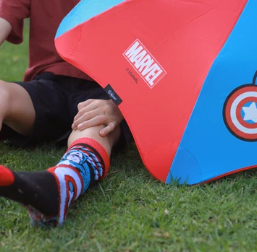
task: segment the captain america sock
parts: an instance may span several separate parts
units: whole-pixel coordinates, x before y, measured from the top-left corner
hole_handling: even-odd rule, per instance
[[[58,191],[60,196],[59,200],[58,213],[58,223],[59,225],[63,223],[66,217],[68,209],[71,203],[75,200],[82,194],[90,187],[94,185],[106,175],[109,169],[110,165],[110,160],[108,155],[104,148],[97,142],[92,139],[88,138],[81,138],[74,142],[58,164],[54,167],[47,170],[53,174],[54,174],[58,187]]]
[[[75,200],[90,187],[105,176],[109,170],[110,162],[108,154],[100,144],[92,139],[88,138],[82,138],[75,141],[67,151],[56,166],[42,172],[14,172],[3,166],[0,166],[0,196],[2,196],[17,201],[26,207],[33,224],[37,226],[51,226],[62,225],[67,215],[68,209],[71,203]]]

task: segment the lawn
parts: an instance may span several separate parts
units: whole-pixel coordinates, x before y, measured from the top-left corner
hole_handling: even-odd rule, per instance
[[[243,172],[208,184],[191,187],[186,186],[166,185],[157,181],[148,174],[141,161],[135,145],[131,144],[125,153],[115,154],[112,158],[112,164],[110,172],[106,179],[79,199],[70,209],[66,223],[63,228],[47,229],[36,229],[31,226],[25,210],[16,203],[0,197],[0,251],[26,251],[30,252],[55,251],[122,252],[137,252],[216,251],[257,251],[257,174],[255,170]],[[18,149],[10,146],[6,143],[0,143],[0,163],[18,171],[40,171],[56,164],[60,158],[65,149],[56,149],[51,143],[31,149]],[[21,80],[27,65],[28,41],[28,25],[25,25],[25,40],[22,45],[16,46],[6,43],[0,49],[0,78],[9,81]]]

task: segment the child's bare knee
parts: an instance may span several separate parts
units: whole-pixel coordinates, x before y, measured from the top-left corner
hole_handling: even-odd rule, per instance
[[[4,81],[0,80],[0,95],[3,96],[8,96],[9,94],[9,89],[8,84],[10,84]]]
[[[8,86],[9,83],[5,82],[1,80],[0,81],[0,104],[2,105],[6,103],[8,103],[8,102],[10,98],[11,93],[10,92],[10,88]],[[1,106],[0,108],[1,110]]]

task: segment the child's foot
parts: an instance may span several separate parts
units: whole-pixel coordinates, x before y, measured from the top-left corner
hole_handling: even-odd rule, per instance
[[[2,196],[18,202],[22,204],[28,211],[30,217],[33,224],[37,226],[53,225],[57,225],[58,210],[59,194],[57,184],[54,175],[49,172],[45,171],[41,172],[14,172],[3,166],[0,166],[0,196]]]
[[[25,206],[34,225],[41,226],[51,226],[62,225],[67,215],[68,209],[71,203],[75,200],[91,186],[96,183],[105,176],[109,168],[110,164],[109,156],[103,147],[98,143],[92,139],[86,138],[81,138],[73,143],[73,144],[64,155],[59,163],[54,167],[50,168],[46,171],[40,172],[14,172],[3,166],[0,166],[0,196],[2,196],[18,202]]]

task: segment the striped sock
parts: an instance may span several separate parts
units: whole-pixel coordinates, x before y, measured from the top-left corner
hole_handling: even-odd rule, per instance
[[[14,172],[3,166],[0,166],[0,196],[6,197],[13,200],[17,201],[26,207],[33,224],[37,226],[51,226],[62,225],[67,215],[68,209],[71,203],[75,200],[89,188],[103,178],[108,172],[110,164],[109,156],[105,150],[99,143],[92,139],[88,138],[82,138],[75,141],[70,147],[57,165],[43,172]]]

